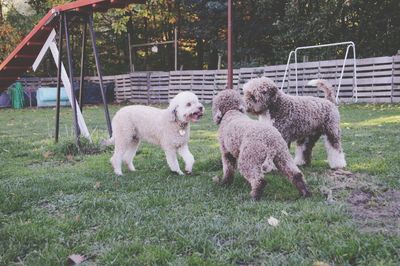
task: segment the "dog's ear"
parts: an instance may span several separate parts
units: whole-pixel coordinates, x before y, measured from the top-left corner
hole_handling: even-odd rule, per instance
[[[270,95],[268,95],[270,99],[270,101],[274,101],[276,100],[278,95],[277,96],[278,92],[278,87],[274,86],[270,86],[268,89],[268,94]]]
[[[171,122],[173,122],[177,120],[177,114],[176,114],[178,106],[177,105],[169,104],[171,105],[167,108],[168,116],[168,120]]]
[[[220,110],[218,108],[218,110],[214,112],[213,116],[213,120],[216,124],[220,124],[222,118],[222,114]]]

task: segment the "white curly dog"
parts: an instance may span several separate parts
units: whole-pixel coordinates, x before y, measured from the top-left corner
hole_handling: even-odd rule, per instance
[[[153,107],[140,105],[134,105],[121,108],[115,115],[112,121],[112,125],[113,133],[111,138],[102,143],[105,145],[115,144],[114,153],[110,161],[114,169],[115,175],[122,175],[121,165],[123,161],[131,172],[136,170],[133,164],[133,159],[140,143],[143,140],[159,146],[164,150],[169,167],[172,171],[182,175],[177,158],[177,153],[182,157],[185,163],[185,172],[191,173],[195,159],[189,150],[188,143],[190,135],[190,122],[197,122],[203,115],[204,107],[199,101],[196,95],[191,92],[186,91],[178,94],[171,100],[168,109],[161,109]]]

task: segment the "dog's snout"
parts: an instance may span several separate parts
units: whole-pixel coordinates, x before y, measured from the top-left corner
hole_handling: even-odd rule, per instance
[[[199,111],[201,111],[201,113],[204,109],[204,107],[203,106],[199,106]]]

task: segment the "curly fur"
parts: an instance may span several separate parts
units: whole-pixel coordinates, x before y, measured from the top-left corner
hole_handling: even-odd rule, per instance
[[[248,182],[251,186],[251,195],[255,200],[259,199],[266,184],[264,174],[271,171],[275,165],[279,171],[289,179],[304,197],[310,195],[304,180],[303,175],[294,162],[290,154],[286,143],[282,138],[280,133],[273,127],[251,119],[244,114],[244,103],[238,92],[231,90],[224,90],[217,95],[213,100],[213,119],[219,126],[218,134],[223,166],[223,177],[220,184],[230,184],[233,180],[234,174],[236,167]]]
[[[121,167],[122,161],[125,162],[129,170],[136,171],[132,161],[135,155],[139,145],[142,140],[152,143],[161,147],[165,152],[167,162],[171,170],[179,174],[183,174],[179,167],[176,152],[185,160],[185,170],[190,173],[195,159],[189,150],[188,145],[190,134],[190,121],[196,122],[203,115],[204,107],[198,100],[197,96],[190,92],[181,92],[172,99],[167,109],[161,109],[147,106],[137,105],[124,107],[117,112],[112,121],[113,136],[103,144],[108,145],[115,144],[114,154],[110,160],[114,169],[115,174],[122,175]]]
[[[306,165],[310,164],[312,155],[312,149],[321,135],[325,135],[325,144],[328,156],[328,161],[331,168],[342,168],[347,166],[341,144],[340,117],[339,112],[334,103],[334,91],[328,82],[324,80],[315,80],[310,83],[317,86],[324,91],[326,99],[308,96],[293,96],[285,94],[281,91],[271,79],[263,77],[251,80],[243,86],[244,98],[248,112],[259,115],[259,119],[275,126],[289,145],[293,141],[297,141],[297,147],[295,160],[297,165]]]

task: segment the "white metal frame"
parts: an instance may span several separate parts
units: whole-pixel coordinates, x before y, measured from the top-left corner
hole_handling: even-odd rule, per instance
[[[326,44],[309,46],[298,47],[293,51],[290,52],[288,58],[282,82],[281,89],[282,90],[285,82],[290,63],[292,55],[294,54],[295,66],[296,95],[298,95],[298,71],[297,52],[300,50],[305,50],[310,49],[327,47],[343,45],[347,45],[346,51],[339,81],[337,88],[336,97],[336,102],[338,103],[339,94],[342,80],[345,68],[349,50],[351,47],[353,51],[353,96],[354,102],[358,101],[357,77],[356,51],[355,44],[351,40],[346,42],[342,42]]]
[[[74,99],[76,101],[77,111],[78,124],[82,134],[85,137],[91,142],[91,137],[89,132],[82,114],[79,107],[79,103],[71,96],[71,82],[69,78],[63,63],[61,63],[61,78],[65,88],[65,90],[71,104],[72,105]],[[32,66],[32,67],[35,72],[41,62],[48,49],[50,49],[53,58],[58,69],[58,61],[59,51],[56,44],[55,39],[56,35],[56,31],[53,29],[50,34],[38,55],[35,61]]]

